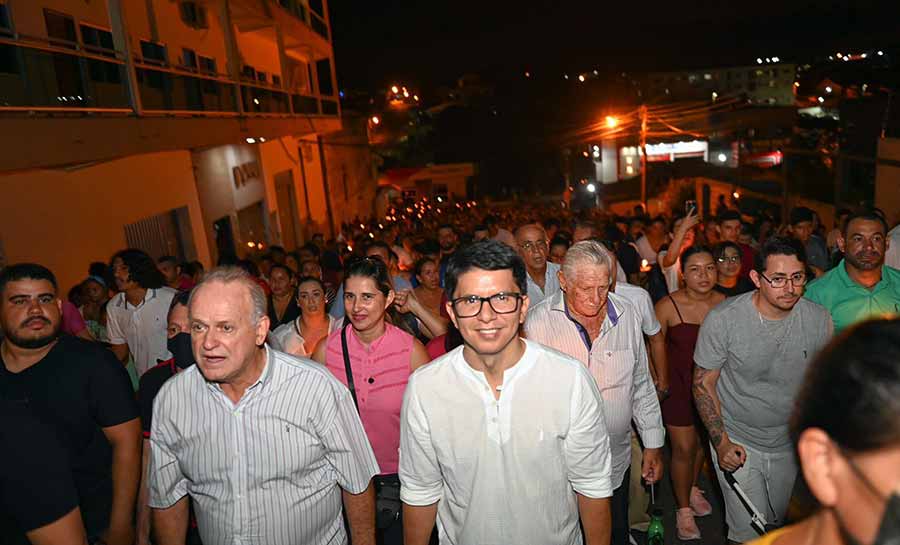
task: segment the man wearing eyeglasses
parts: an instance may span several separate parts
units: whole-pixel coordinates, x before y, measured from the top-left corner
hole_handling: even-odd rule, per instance
[[[527,293],[531,306],[539,303],[546,297],[550,297],[559,291],[558,273],[560,269],[559,265],[548,261],[548,254],[549,250],[547,236],[542,226],[537,224],[526,224],[519,227],[515,233],[517,252],[524,262],[527,273]]]
[[[610,291],[614,261],[605,247],[597,241],[587,240],[574,244],[567,252],[559,278],[562,291],[531,308],[525,322],[526,338],[550,347],[575,358],[590,372],[601,391],[605,421],[609,432],[612,463],[611,484],[614,492],[611,501],[611,544],[626,545],[630,542],[628,509],[631,453],[632,420],[636,425],[645,448],[640,475],[651,484],[659,480],[663,470],[661,452],[665,435],[657,393],[651,378],[639,311],[629,300]]]
[[[831,317],[825,308],[802,297],[806,280],[806,256],[802,244],[797,239],[772,237],[762,246],[750,277],[757,290],[730,298],[709,312],[701,326],[694,354],[693,396],[698,412],[709,433],[712,453],[725,502],[728,539],[737,542],[750,541],[757,536],[751,525],[750,517],[741,500],[725,480],[724,471],[732,474],[770,524],[783,525],[797,470],[787,424],[795,396],[809,362],[830,339],[833,329]]]
[[[576,360],[519,337],[518,332],[529,305],[525,265],[512,248],[496,241],[483,241],[458,250],[448,264],[445,286],[450,316],[465,344],[420,369],[409,378],[402,409],[399,470],[405,545],[426,545],[436,521],[441,544],[530,543],[552,545],[609,544],[610,526],[610,452],[600,392],[586,368]]]

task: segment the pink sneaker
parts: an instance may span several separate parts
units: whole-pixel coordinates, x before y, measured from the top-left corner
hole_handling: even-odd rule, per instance
[[[711,504],[705,499],[702,491],[697,486],[692,486],[689,502],[690,507],[693,511],[694,516],[701,517],[711,514],[712,510]]]
[[[687,507],[676,510],[676,526],[678,539],[683,541],[698,540],[701,538],[701,533],[695,522],[692,508]]]

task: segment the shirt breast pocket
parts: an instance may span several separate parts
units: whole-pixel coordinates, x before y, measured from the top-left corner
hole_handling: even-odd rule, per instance
[[[635,363],[634,360],[634,352],[631,348],[614,350],[612,349],[604,349],[600,351],[598,359],[601,364],[597,370],[599,373],[600,386],[602,391],[630,388],[632,381],[632,376]]]

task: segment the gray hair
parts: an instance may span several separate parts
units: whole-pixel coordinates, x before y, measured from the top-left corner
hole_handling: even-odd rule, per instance
[[[563,274],[568,279],[575,279],[577,268],[582,265],[594,265],[606,267],[612,274],[612,259],[610,254],[603,244],[593,240],[585,240],[574,244],[567,250],[562,267]]]
[[[193,288],[188,306],[189,306],[200,289],[204,285],[216,282],[224,284],[237,283],[243,284],[248,290],[250,295],[252,306],[252,323],[256,324],[263,316],[267,315],[268,305],[267,299],[264,291],[260,285],[243,269],[235,266],[221,266],[213,269],[206,273],[200,282]]]

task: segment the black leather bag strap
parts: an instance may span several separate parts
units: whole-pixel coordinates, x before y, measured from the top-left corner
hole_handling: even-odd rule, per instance
[[[341,338],[343,359],[344,361],[348,387],[357,410],[359,413],[359,407],[356,393],[354,383],[348,348],[347,349],[346,331],[350,324],[345,324],[341,331]]]

